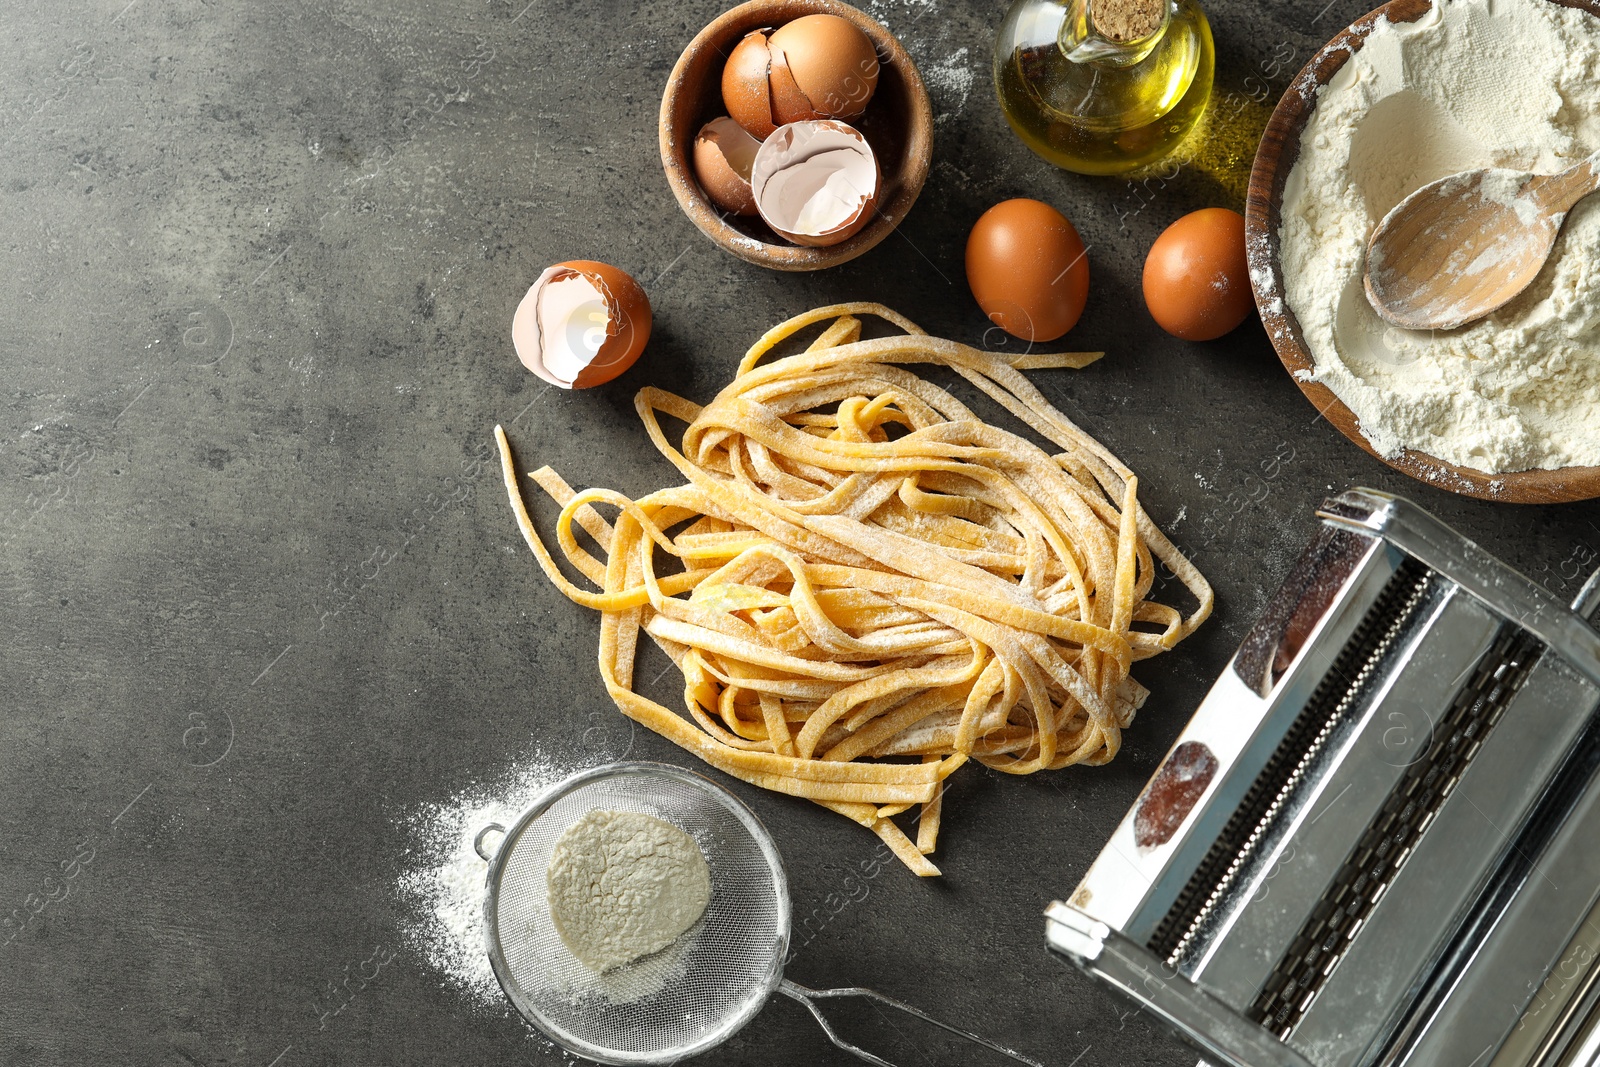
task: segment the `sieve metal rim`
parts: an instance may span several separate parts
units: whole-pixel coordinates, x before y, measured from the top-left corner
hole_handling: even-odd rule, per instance
[[[485,946],[494,975],[506,997],[521,1016],[562,1047],[596,1062],[621,1067],[665,1062],[659,1054],[622,1052],[587,1042],[566,1030],[538,1009],[511,977],[497,934],[499,881],[505,863],[514,849],[510,847],[528,827],[562,798],[593,782],[622,777],[669,778],[699,790],[732,814],[751,836],[767,864],[773,880],[778,937],[774,947],[772,963],[760,994],[748,997],[744,1007],[713,1032],[673,1052],[672,1060],[693,1056],[724,1043],[751,1021],[781,984],[791,930],[791,903],[785,870],[772,836],[751,809],[725,788],[703,776],[670,764],[645,761],[625,761],[598,766],[575,774],[548,788],[506,829],[492,857],[486,874],[483,905]],[[479,845],[490,826],[478,833]]]

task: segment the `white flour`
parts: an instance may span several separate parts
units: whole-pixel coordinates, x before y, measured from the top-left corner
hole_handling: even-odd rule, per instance
[[[558,839],[549,857],[548,890],[551,921],[566,946],[584,965],[597,972],[606,972],[667,948],[703,916],[710,898],[711,888],[707,862],[693,838],[671,823],[639,812],[595,810],[570,825]]]
[[[1373,447],[1390,458],[1408,448],[1491,473],[1600,463],[1600,201],[1592,197],[1573,211],[1545,269],[1527,291],[1495,315],[1462,330],[1435,334],[1394,329],[1379,320],[1368,304],[1361,283],[1365,244],[1377,222],[1410,191],[1456,171],[1494,166],[1547,174],[1568,168],[1600,146],[1600,19],[1543,0],[1441,0],[1415,24],[1378,23],[1364,45],[1320,93],[1284,191],[1280,236],[1285,290],[1316,364],[1311,378],[1328,386],[1354,412]]]
[[[414,851],[414,865],[399,878],[398,891],[414,913],[414,923],[406,932],[407,941],[417,954],[438,972],[445,983],[462,993],[473,1009],[495,1014],[513,1013],[488,960],[482,912],[488,864],[474,851],[474,836],[491,822],[510,827],[546,789],[583,768],[557,765],[537,751],[501,780],[465,789],[442,802],[421,806],[406,822],[419,842]],[[684,974],[688,938],[677,938],[667,948],[631,965],[602,974],[548,974],[552,989],[567,997],[597,995],[614,1004],[627,1004],[655,995]],[[500,835],[490,835],[484,844],[491,853],[500,844]],[[705,863],[698,846],[694,855]]]
[[[975,73],[969,62],[969,49],[961,46],[938,60],[925,61],[921,64],[920,71],[926,84],[939,108],[939,114],[936,121],[944,121],[960,113],[966,104],[976,79]]]
[[[416,865],[400,879],[399,891],[416,912],[417,924],[409,933],[412,945],[422,957],[477,1008],[496,1011],[510,1010],[486,957],[482,909],[487,863],[474,851],[473,838],[489,822],[509,826],[543,790],[571,772],[556,768],[538,754],[517,768],[505,781],[468,788],[443,802],[422,807],[408,822],[421,842],[416,850]],[[487,842],[491,849],[499,842],[496,835]]]

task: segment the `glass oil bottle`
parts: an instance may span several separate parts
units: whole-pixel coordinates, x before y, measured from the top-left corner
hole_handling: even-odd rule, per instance
[[[1195,0],[1015,0],[997,32],[993,71],[1001,107],[1014,131],[1033,151],[1053,164],[1078,173],[1104,175],[1134,171],[1159,161],[1179,146],[1201,118],[1212,90],[1215,56],[1210,26]]]

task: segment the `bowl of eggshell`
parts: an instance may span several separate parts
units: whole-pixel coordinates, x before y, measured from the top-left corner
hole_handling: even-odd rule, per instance
[[[777,270],[809,272],[855,259],[882,241],[906,215],[922,189],[930,165],[933,121],[925,85],[905,49],[881,24],[851,6],[831,0],[753,0],[729,10],[705,27],[685,48],[666,83],[659,119],[660,152],[667,179],[685,214],[714,243],[746,262]]]

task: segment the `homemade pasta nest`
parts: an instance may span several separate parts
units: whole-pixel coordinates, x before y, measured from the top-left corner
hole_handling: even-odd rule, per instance
[[[943,781],[970,759],[1013,775],[1110,761],[1147,692],[1128,675],[1132,662],[1169,650],[1208,617],[1214,600],[1209,584],[1138,506],[1136,478],[1112,454],[1059,413],[1019,370],[1084,366],[1098,355],[999,356],[930,336],[885,306],[850,303],[811,311],[773,328],[748,351],[733,382],[705,407],[650,387],[639,391],[635,405],[654,443],[687,481],[636,500],[602,488],[575,493],[547,466],[530,476],[563,507],[555,532],[568,561],[602,591],[580,589],[562,575],[528,519],[504,431],[496,428],[506,486],[521,530],[546,574],[568,598],[602,612],[599,664],[607,689],[624,713],[736,778],[811,799],[872,829],[918,874],[932,875]],[[982,421],[947,392],[902,368],[915,362],[949,366],[1059,448],[1058,455]],[[632,690],[632,672],[641,628],[669,654],[684,674],[686,714],[675,713]],[[1159,559],[1197,601],[1189,615],[1149,599]],[[804,327],[835,319],[805,353],[758,365],[772,348]],[[905,335],[860,341],[863,313],[893,322]],[[679,452],[667,440],[658,412],[689,423]],[[915,843],[890,819],[919,806]],[[605,551],[599,560],[576,541],[574,521]],[[593,510],[596,503],[617,509],[613,524]],[[669,556],[682,563],[674,574],[658,569]]]

